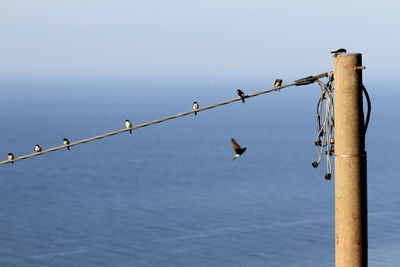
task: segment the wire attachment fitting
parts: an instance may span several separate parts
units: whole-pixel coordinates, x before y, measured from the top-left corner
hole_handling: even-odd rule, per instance
[[[294,82],[296,86],[299,86],[311,84],[315,82],[317,80],[324,77],[328,77],[328,73],[325,73],[320,75],[314,76],[310,76],[303,78],[299,79],[295,81]]]
[[[364,66],[354,66],[354,69],[355,71],[360,70],[364,70],[367,68]]]

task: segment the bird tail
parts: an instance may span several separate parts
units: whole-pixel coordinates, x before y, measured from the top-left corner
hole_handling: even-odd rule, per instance
[[[245,97],[242,97],[242,102],[245,103]]]
[[[132,130],[129,130],[130,134],[132,134]]]
[[[11,161],[12,164],[14,164],[14,161]]]
[[[235,157],[231,160],[234,161],[237,157],[238,159],[239,155],[235,155]]]
[[[197,116],[197,112],[193,113],[196,115],[194,116]]]
[[[69,146],[67,147],[68,151],[70,151],[70,147]]]

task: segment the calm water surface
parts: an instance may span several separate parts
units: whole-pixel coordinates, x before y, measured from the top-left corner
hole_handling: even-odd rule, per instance
[[[0,266],[290,266],[334,266],[334,181],[324,181],[325,168],[313,169],[311,163],[317,156],[313,143],[316,132],[315,111],[319,95],[318,86],[295,87],[220,108],[145,128],[79,146],[11,164],[0,166]],[[17,155],[32,153],[35,143],[45,148],[61,145],[64,137],[74,141],[123,128],[126,118],[137,124],[188,110],[195,99],[203,106],[235,97],[237,86],[249,93],[270,88],[270,81],[245,81],[241,83],[188,81],[184,82],[131,82],[51,80],[20,80],[4,79],[0,88],[1,127],[0,132],[0,156],[5,160],[9,151]],[[397,121],[400,111],[398,100],[400,95],[389,87],[376,89],[371,82],[370,93],[374,107],[367,139],[369,192],[369,266],[396,266],[400,261],[399,198],[400,187],[397,158],[400,130]],[[248,149],[242,157],[232,163],[231,136]]]

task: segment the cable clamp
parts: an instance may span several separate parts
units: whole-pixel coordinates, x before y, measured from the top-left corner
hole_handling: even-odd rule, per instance
[[[315,80],[317,80],[317,78],[313,76],[309,76],[301,79],[296,80],[295,83],[296,86],[308,85],[309,84],[314,83]]]
[[[310,76],[296,80],[295,82],[294,80],[295,85],[298,86],[307,85],[313,83],[317,80],[324,77],[328,77],[328,73],[324,73],[316,76]]]

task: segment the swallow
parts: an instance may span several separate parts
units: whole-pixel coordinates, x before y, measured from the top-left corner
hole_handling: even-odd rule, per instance
[[[125,120],[125,124],[127,129],[129,129],[130,134],[132,134],[132,128],[131,130],[132,126],[132,125],[130,121],[129,120]]]
[[[245,96],[243,92],[243,90],[242,92],[239,88],[237,91],[237,92],[238,95],[241,99],[244,104],[245,102]]]
[[[34,149],[36,153],[37,152],[41,152],[42,150],[42,149],[37,143]]]
[[[198,110],[199,109],[199,105],[196,101],[194,102],[193,103],[192,107],[193,109],[194,110]],[[194,112],[195,116],[197,115],[197,111]]]
[[[14,155],[12,153],[8,153],[8,160],[11,161],[12,165],[13,164],[15,163],[11,160],[14,160]]]
[[[246,151],[246,147],[243,147],[243,148],[232,138],[231,137],[231,141],[233,149],[236,154],[232,161],[239,157]]]
[[[67,146],[67,149],[70,150],[70,147],[68,146],[70,143],[68,139],[66,138],[64,138],[63,141],[64,146]]]
[[[338,54],[339,55],[343,53],[346,53],[347,52],[346,49],[342,48],[339,49],[335,51],[331,51],[332,55],[333,53],[335,58]]]
[[[282,84],[282,80],[280,79],[276,79],[274,85],[275,88],[277,88],[281,86]]]

